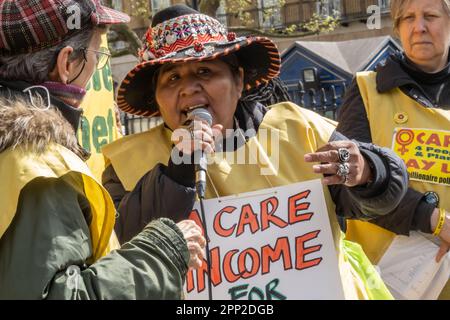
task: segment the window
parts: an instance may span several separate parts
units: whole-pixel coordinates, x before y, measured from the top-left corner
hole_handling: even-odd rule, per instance
[[[279,6],[279,0],[258,0],[259,16],[259,25],[265,28],[274,28],[282,26],[281,8]],[[263,11],[266,10],[266,12]]]
[[[219,22],[226,26],[227,26],[227,15],[226,13],[224,0],[221,0],[220,5],[217,10],[216,13],[216,17]]]
[[[386,12],[390,10],[390,0],[378,0],[380,8],[381,8],[381,12]]]
[[[170,0],[151,0],[151,4],[152,12],[153,14],[160,10],[170,6],[171,5]]]
[[[112,0],[112,8],[119,11],[123,11],[123,9],[122,0]]]
[[[333,15],[336,11],[339,12],[341,11],[341,0],[324,0],[322,1],[318,1],[316,2],[317,8],[317,13],[321,15]]]

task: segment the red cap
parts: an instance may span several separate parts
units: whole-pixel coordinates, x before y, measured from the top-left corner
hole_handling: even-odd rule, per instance
[[[55,45],[92,26],[125,23],[130,21],[129,16],[121,12],[109,8],[102,5],[99,0],[0,0],[0,50],[1,54],[10,55],[14,54],[38,51]]]

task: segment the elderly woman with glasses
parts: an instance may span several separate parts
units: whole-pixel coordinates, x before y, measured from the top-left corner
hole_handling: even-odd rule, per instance
[[[391,217],[380,217],[368,223],[349,221],[347,233],[348,237],[362,244],[372,262],[377,263],[395,236],[390,230],[398,234],[408,235],[410,230],[416,230],[439,237],[441,245],[436,257],[437,262],[447,253],[450,245],[450,158],[450,0],[392,0],[391,5],[391,13],[394,23],[394,31],[400,39],[404,51],[393,55],[374,72],[362,72],[357,75],[348,93],[340,112],[338,130],[347,137],[391,148],[406,162],[410,176],[409,190]],[[440,296],[450,299],[450,286],[448,284]]]
[[[96,69],[105,67],[109,54],[100,48],[102,35],[106,32],[106,25],[129,22],[129,17],[125,14],[102,6],[98,0],[56,1],[0,0],[0,202],[0,299],[180,299],[185,275],[189,267],[199,266],[203,255],[202,250],[205,241],[198,226],[188,219],[177,224],[168,219],[160,219],[151,223],[121,248],[114,233],[115,213],[114,205],[106,190],[95,180],[84,162],[89,155],[78,143],[76,134],[82,113],[80,104],[86,92],[86,87]],[[79,29],[70,29],[64,24],[71,19],[72,10],[80,14]]]
[[[380,215],[388,215],[397,205],[406,187],[406,171],[400,160],[387,150],[346,140],[335,131],[334,123],[314,113],[287,102],[276,104],[267,108],[257,101],[246,99],[249,91],[255,88],[267,87],[280,71],[279,51],[269,39],[257,37],[238,37],[214,19],[182,5],[176,5],[163,10],[156,14],[146,35],[145,44],[141,52],[142,62],[130,71],[119,88],[118,105],[123,111],[149,117],[160,115],[165,123],[146,132],[126,137],[103,148],[103,152],[111,164],[104,172],[103,183],[110,192],[118,208],[116,229],[120,241],[126,241],[132,237],[150,220],[164,215],[175,220],[186,218],[193,208],[196,193],[195,178],[196,150],[202,150],[213,158],[215,153],[226,153],[228,157],[207,167],[205,198],[214,198],[323,178],[325,198],[328,205],[328,217],[331,224],[346,298],[387,298],[391,297],[371,265],[363,269],[360,264],[367,259],[359,248],[354,251],[360,258],[350,258],[350,251],[342,249],[344,242],[341,237],[336,215],[365,219],[371,219]],[[260,132],[273,130],[279,134],[279,169],[274,162],[269,163],[271,174],[260,174],[260,162],[233,163],[227,160],[243,150],[258,150],[257,159],[271,159],[269,146],[261,140]],[[190,133],[182,139],[176,138],[187,125]],[[372,286],[366,281],[370,275],[377,285]],[[200,181],[197,191],[201,194],[203,186]],[[182,155],[185,160],[180,162],[176,155]],[[228,135],[229,131],[242,133]],[[357,261],[352,267],[350,261]]]

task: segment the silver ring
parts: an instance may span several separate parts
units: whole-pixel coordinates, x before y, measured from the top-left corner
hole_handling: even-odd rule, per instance
[[[338,158],[340,163],[347,163],[349,161],[350,157],[350,153],[348,149],[346,148],[339,148],[338,151]]]
[[[338,169],[336,174],[341,177],[345,177],[347,181],[348,178],[347,176],[348,176],[350,172],[350,168],[349,164],[345,162],[346,163],[339,163],[338,165]]]

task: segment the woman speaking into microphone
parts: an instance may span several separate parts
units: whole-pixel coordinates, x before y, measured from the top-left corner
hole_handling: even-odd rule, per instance
[[[125,137],[105,147],[103,151],[110,163],[103,175],[103,183],[113,196],[119,213],[116,229],[119,239],[126,242],[150,220],[164,215],[176,221],[187,217],[193,208],[196,197],[195,182],[195,150],[209,154],[226,153],[231,156],[207,165],[205,198],[214,198],[259,190],[322,178],[335,244],[342,262],[339,268],[344,284],[345,297],[351,299],[392,298],[379,277],[371,278],[378,284],[374,286],[363,281],[374,268],[355,268],[348,263],[350,252],[340,249],[344,245],[336,215],[366,220],[393,212],[407,188],[407,175],[405,166],[393,152],[371,145],[349,141],[336,132],[333,122],[289,102],[284,102],[268,107],[263,106],[254,95],[252,101],[246,100],[246,92],[259,87],[262,93],[272,79],[278,75],[280,67],[280,54],[271,40],[261,37],[237,37],[216,20],[183,5],[176,5],[158,12],[154,17],[145,39],[145,44],[141,51],[142,62],[129,72],[119,88],[118,105],[124,112],[149,117],[160,115],[165,123],[146,132]],[[272,174],[262,174],[258,162],[233,163],[229,161],[237,152],[259,145],[257,157],[275,160],[267,166],[273,169]],[[278,156],[272,159],[266,144],[261,143],[259,135],[264,130],[277,132],[280,138]],[[193,115],[192,110],[202,106],[212,117],[211,126],[205,118]],[[365,257],[361,250],[358,257]]]

